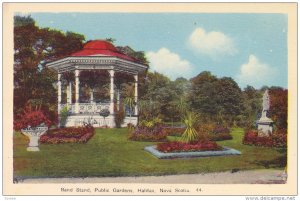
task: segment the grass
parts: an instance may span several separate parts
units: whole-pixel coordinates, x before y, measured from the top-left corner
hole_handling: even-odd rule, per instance
[[[26,149],[28,142],[27,138],[19,133],[14,133],[14,177],[22,178],[33,177],[84,177],[107,176],[132,176],[155,175],[186,174],[224,171],[236,169],[242,170],[251,169],[274,168],[282,168],[283,164],[286,159],[286,150],[271,148],[255,147],[242,144],[243,130],[239,128],[234,128],[231,133],[234,139],[220,142],[218,144],[231,147],[242,152],[241,156],[231,156],[204,158],[182,159],[170,159],[164,160],[158,159],[142,149],[146,146],[156,144],[153,142],[145,142],[127,141],[127,129],[96,129],[96,134],[87,144],[64,144],[52,145],[44,144],[40,145],[40,152],[27,152]]]

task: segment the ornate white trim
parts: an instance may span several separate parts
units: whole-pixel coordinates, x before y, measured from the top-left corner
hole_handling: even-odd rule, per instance
[[[46,64],[47,67],[56,69],[60,72],[71,71],[76,69],[81,70],[107,69],[111,69],[113,68],[117,70],[128,71],[132,73],[137,73],[145,70],[149,67],[148,66],[141,64],[129,61],[115,57],[105,56],[89,56],[85,57],[68,57],[55,61]]]

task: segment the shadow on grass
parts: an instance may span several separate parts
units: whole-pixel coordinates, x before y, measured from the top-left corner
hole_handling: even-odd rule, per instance
[[[285,149],[279,149],[276,151],[282,154],[284,154],[284,155],[277,157],[271,160],[263,160],[255,161],[254,164],[263,166],[264,167],[267,169],[270,168],[281,168],[286,167],[287,163],[287,150]]]

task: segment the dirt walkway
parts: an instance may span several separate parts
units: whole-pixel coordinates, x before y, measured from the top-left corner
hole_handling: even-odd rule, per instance
[[[27,179],[19,181],[21,183],[160,183],[165,184],[169,183],[174,184],[178,183],[185,184],[252,184],[257,183],[262,184],[285,183],[286,179],[286,174],[281,170],[269,170],[256,170],[232,172],[206,173],[208,174],[188,174],[180,175],[158,176],[153,176],[131,177],[101,177],[79,178],[45,178]]]

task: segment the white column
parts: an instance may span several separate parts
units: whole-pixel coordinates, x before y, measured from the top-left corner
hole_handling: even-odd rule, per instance
[[[67,102],[67,106],[69,109],[69,98],[70,100],[69,96],[70,98],[69,91],[69,86],[68,84],[65,90],[66,90],[67,99],[66,104]]]
[[[135,92],[134,96],[135,102],[135,115],[138,115],[138,103],[137,105],[138,101],[138,75],[134,75],[135,83]]]
[[[108,71],[110,75],[110,114],[114,114],[114,70],[110,70]]]
[[[79,70],[75,70],[75,114],[78,114],[79,112],[79,94],[80,96],[79,92],[79,88],[80,84],[79,77],[80,72]]]
[[[120,108],[120,90],[118,87],[117,92],[117,109],[119,112]]]
[[[89,89],[91,90],[90,93],[90,103],[94,103],[94,98],[93,93],[94,95],[94,90],[93,89]]]
[[[68,88],[68,104],[70,104],[71,106],[72,102],[72,84],[70,81]]]
[[[61,108],[61,92],[62,94],[61,90],[62,92],[61,87],[61,73],[58,73],[58,80],[57,84],[58,88],[58,114],[60,114]]]

